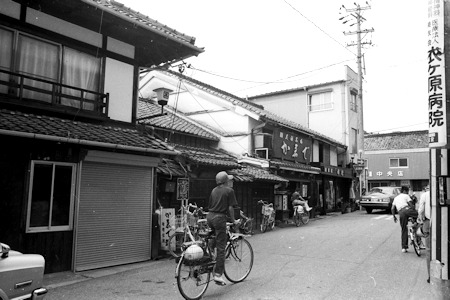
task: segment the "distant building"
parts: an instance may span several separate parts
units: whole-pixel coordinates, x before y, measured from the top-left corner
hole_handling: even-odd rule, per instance
[[[429,183],[430,171],[428,137],[428,131],[397,132],[384,134],[365,134],[364,153],[363,159],[367,160],[367,166],[365,171],[369,189],[373,187],[382,186],[401,186],[405,185],[409,186],[411,190],[418,192],[422,191],[423,187]]]

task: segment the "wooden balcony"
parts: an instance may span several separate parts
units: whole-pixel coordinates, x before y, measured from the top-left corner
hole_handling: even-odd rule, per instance
[[[81,116],[99,118],[103,119],[108,117],[109,94],[105,94],[55,82],[33,76],[8,71],[0,69],[0,104],[6,104],[16,106],[27,107],[73,115],[75,114]]]

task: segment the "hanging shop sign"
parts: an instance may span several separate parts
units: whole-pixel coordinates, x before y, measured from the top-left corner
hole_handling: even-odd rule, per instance
[[[312,147],[312,143],[311,138],[304,134],[298,133],[281,128],[277,128],[274,130],[273,147],[273,157],[288,161],[304,163],[309,163],[311,160]]]
[[[177,200],[181,201],[183,200],[187,200],[189,197],[189,178],[178,178],[177,181]]]

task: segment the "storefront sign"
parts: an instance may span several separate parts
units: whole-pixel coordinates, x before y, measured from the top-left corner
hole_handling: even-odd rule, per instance
[[[284,160],[304,163],[308,163],[311,161],[312,145],[311,139],[306,135],[282,129],[274,129],[273,150],[273,156],[276,158],[280,158]]]
[[[447,120],[446,89],[444,49],[444,0],[428,0],[428,51],[427,55],[428,67],[428,105],[429,127],[429,147],[441,147],[447,145]]]
[[[164,250],[168,250],[169,242],[170,235],[174,232],[175,226],[175,209],[173,208],[164,208],[162,209],[161,210],[160,220],[161,222],[160,226],[161,242],[161,248]]]
[[[360,174],[364,169],[365,165],[363,164],[355,164],[354,163],[353,168],[357,173],[358,174]]]
[[[348,177],[352,175],[350,174],[346,174],[345,169],[337,167],[331,166],[324,166],[320,168],[323,174],[324,173],[331,175],[338,176],[344,176]]]
[[[189,197],[189,178],[178,178],[177,181],[177,200],[181,201],[183,200],[187,200]]]
[[[385,172],[381,171],[368,171],[368,177],[404,177],[404,171],[400,170],[396,171],[389,171]]]

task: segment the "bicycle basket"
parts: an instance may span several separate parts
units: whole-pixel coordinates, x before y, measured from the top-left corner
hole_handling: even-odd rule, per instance
[[[267,206],[263,206],[262,209],[262,213],[263,215],[267,215],[270,216],[273,212],[273,207]]]

